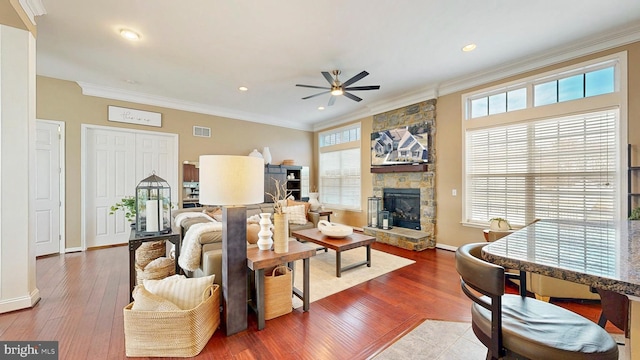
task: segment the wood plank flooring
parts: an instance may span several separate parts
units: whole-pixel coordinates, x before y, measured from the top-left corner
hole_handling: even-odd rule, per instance
[[[425,319],[457,321],[470,321],[470,302],[461,291],[454,263],[454,253],[446,250],[409,251],[382,244],[374,244],[373,248],[415,260],[416,263],[312,303],[308,313],[296,309],[292,313],[268,321],[264,330],[258,332],[255,316],[250,312],[248,330],[226,338],[223,331],[218,329],[198,358],[203,359],[364,359],[372,357]],[[59,340],[60,359],[125,359],[123,328],[123,309],[128,303],[128,248],[124,246],[83,252],[44,257],[37,260],[37,282],[42,299],[35,307],[0,315],[0,339],[5,341],[14,340]],[[564,302],[558,304],[580,313],[596,322],[601,308],[597,302]]]

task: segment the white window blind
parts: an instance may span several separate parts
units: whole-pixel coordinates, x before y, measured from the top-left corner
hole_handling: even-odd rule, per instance
[[[491,217],[504,217],[514,224],[525,224],[537,218],[577,220],[612,220],[617,218],[618,179],[616,150],[618,146],[616,131],[619,116],[617,110],[588,113],[574,116],[466,130],[466,222],[486,224]]]
[[[320,189],[320,194],[321,202],[326,205],[333,208],[360,210],[360,195],[361,191],[360,182],[360,147],[348,149],[324,152],[320,152],[319,161]]]

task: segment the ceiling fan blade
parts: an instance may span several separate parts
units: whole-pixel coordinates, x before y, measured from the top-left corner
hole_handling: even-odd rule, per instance
[[[329,83],[329,84],[333,86],[334,82],[334,79],[329,72],[323,71],[322,74]]]
[[[344,90],[354,91],[367,90],[379,90],[381,86],[377,85],[375,86],[364,86],[354,87],[344,88]]]
[[[334,95],[330,96],[329,103],[328,101],[328,106],[332,106],[335,102],[336,96],[332,96]]]
[[[320,89],[331,89],[328,87],[323,87],[310,85],[296,84],[296,86],[301,87],[311,88]]]
[[[362,72],[354,76],[348,80],[343,83],[342,86],[345,87],[358,81],[370,74],[366,71],[362,71]]]
[[[349,93],[345,91],[343,94],[345,96],[357,102],[359,102],[363,99],[359,97]]]
[[[302,98],[303,100],[315,97],[321,95],[331,92],[329,91],[325,91],[323,92],[322,92],[312,95],[305,97]]]

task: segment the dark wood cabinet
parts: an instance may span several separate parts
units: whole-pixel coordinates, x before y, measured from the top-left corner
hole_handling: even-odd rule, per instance
[[[191,164],[183,164],[183,181],[186,182],[199,182],[199,170],[195,165]]]
[[[277,190],[274,179],[279,181],[280,184],[286,184],[286,188],[296,200],[300,200],[301,196],[301,166],[296,166],[274,165],[269,164],[265,166],[264,188],[265,192],[264,202],[273,202],[271,197],[267,193],[275,194]]]

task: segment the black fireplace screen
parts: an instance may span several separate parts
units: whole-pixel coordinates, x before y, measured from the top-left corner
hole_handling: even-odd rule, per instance
[[[387,188],[383,190],[383,206],[384,210],[389,211],[391,219],[391,225],[393,226],[419,230],[421,229],[420,224],[420,189],[401,189]]]

